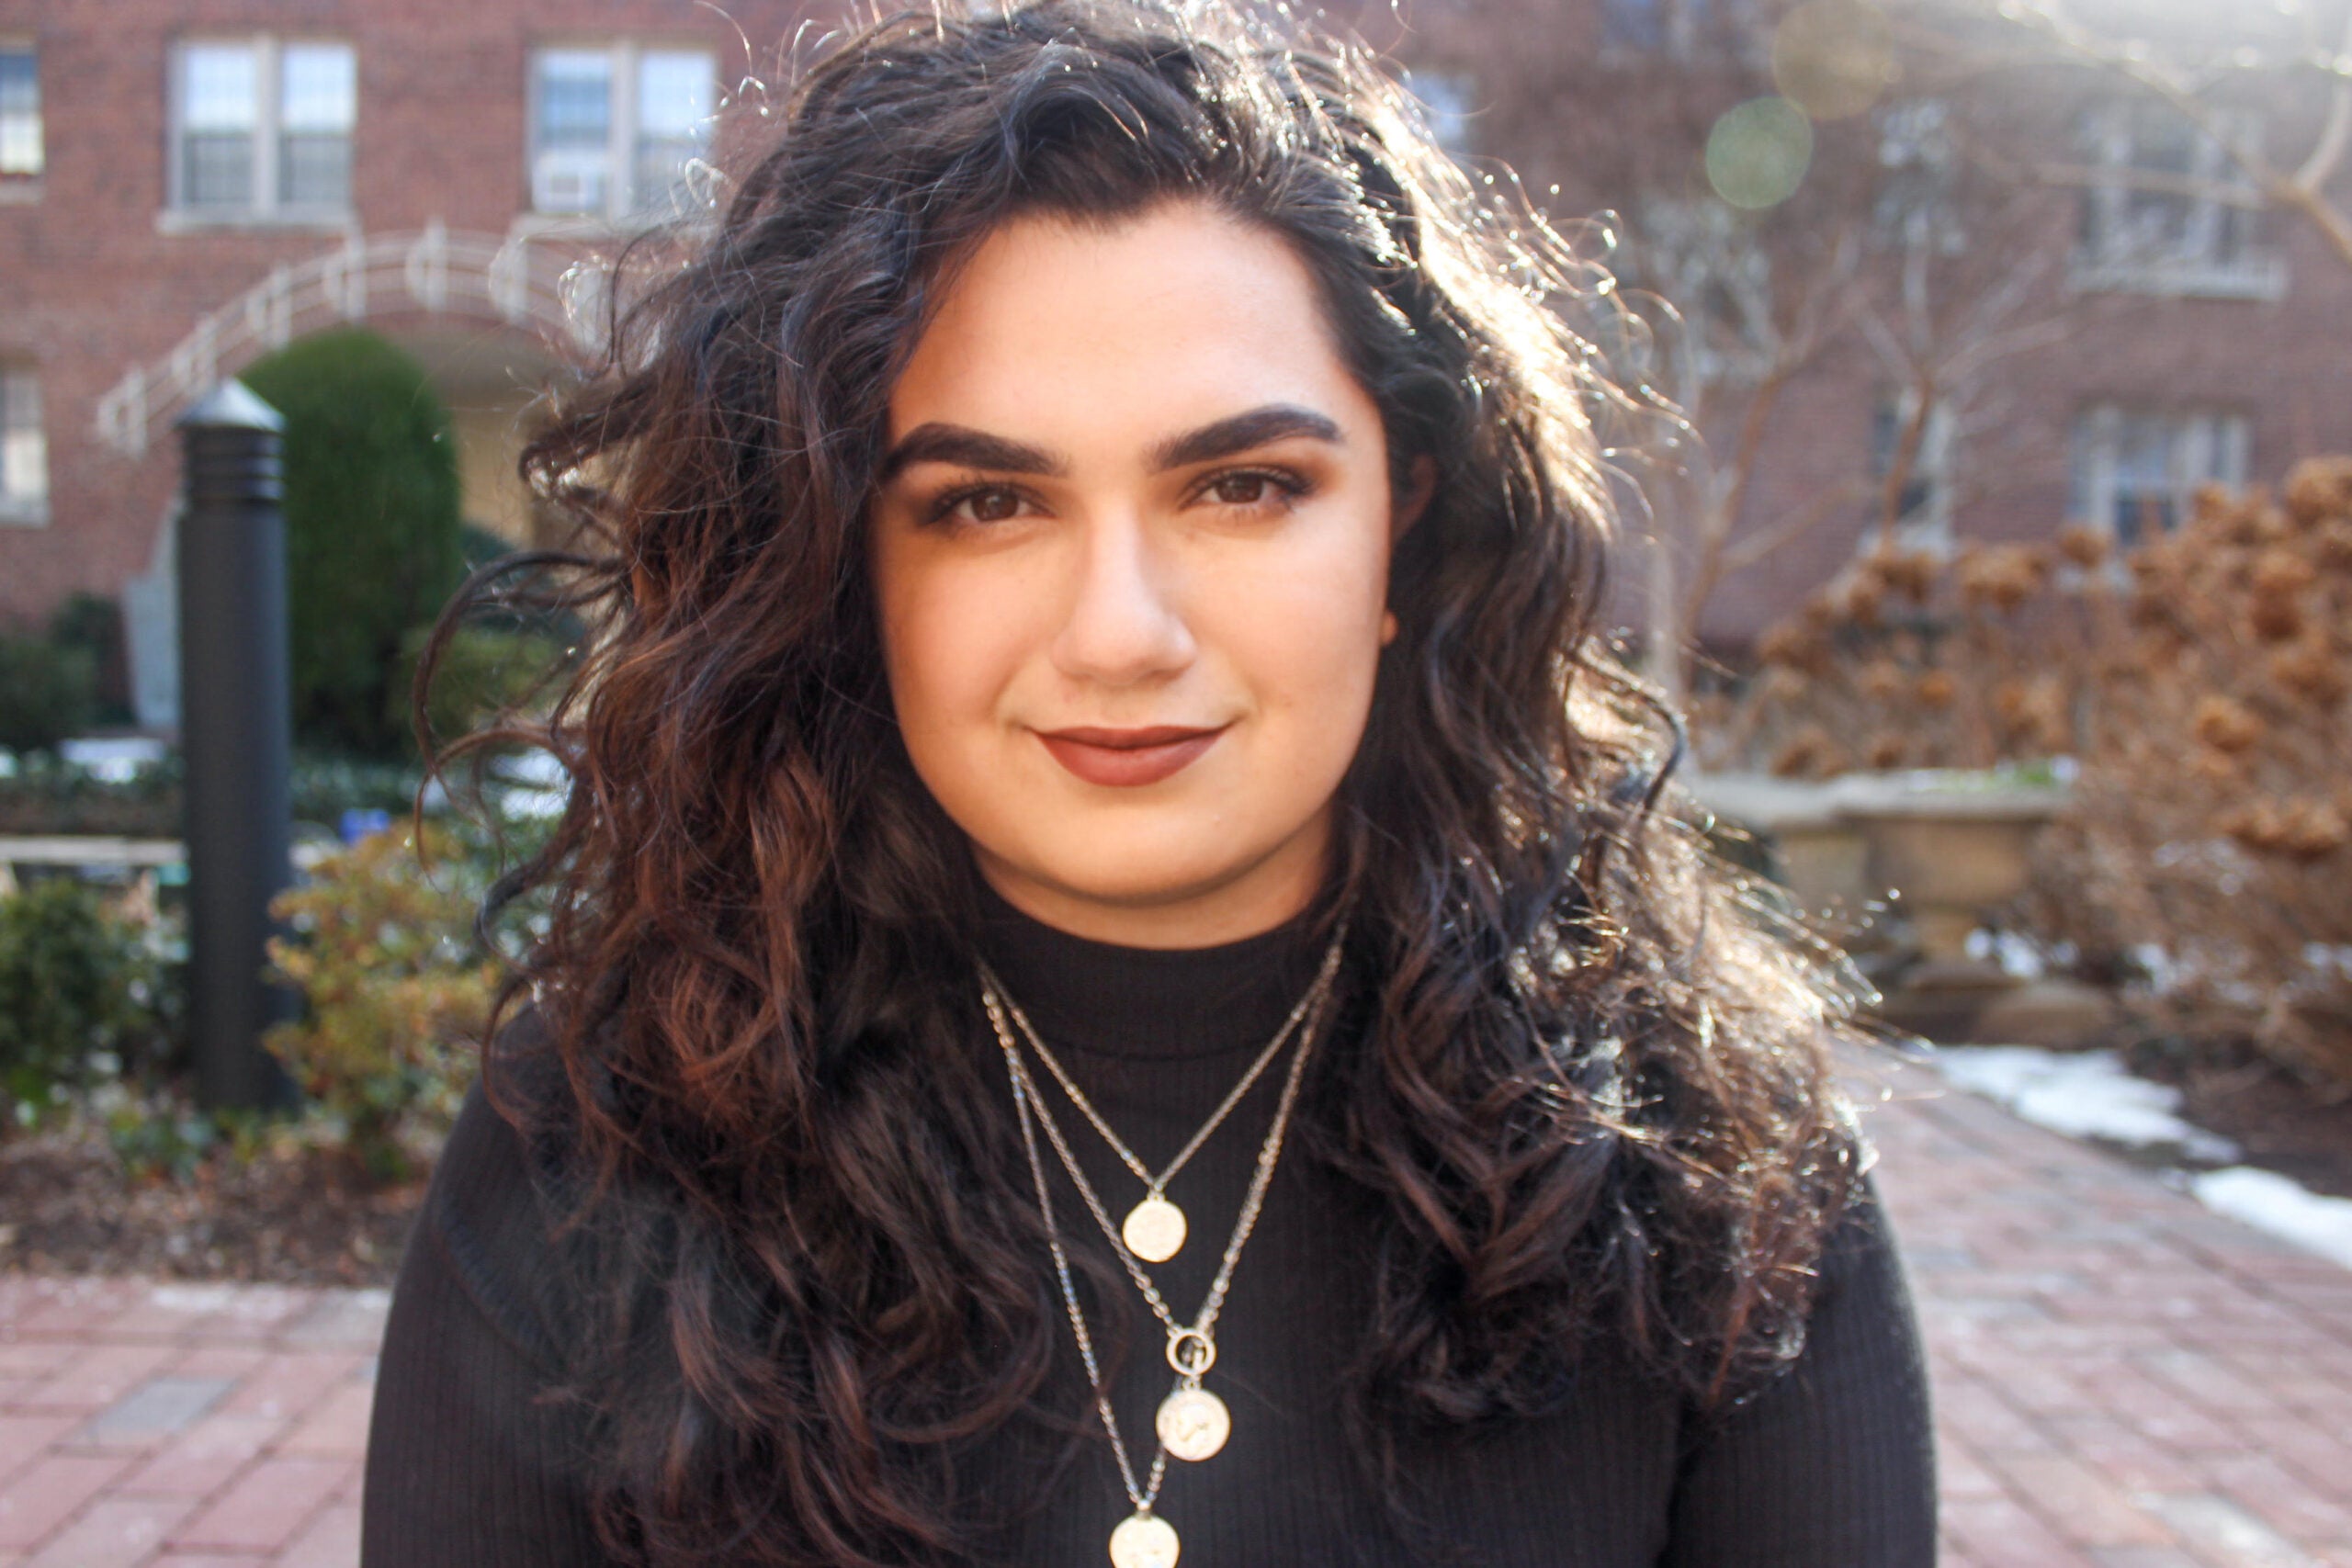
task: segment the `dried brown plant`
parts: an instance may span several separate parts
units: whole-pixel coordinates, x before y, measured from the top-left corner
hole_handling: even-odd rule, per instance
[[[2133,998],[2172,1028],[2252,1039],[2280,1060],[2352,1085],[2352,457],[2303,462],[2276,492],[2201,491],[2183,525],[2121,553],[2105,532],[2072,525],[2043,545],[1994,544],[1962,549],[1947,560],[1875,552],[1758,644],[1770,668],[1739,691],[1711,697],[1695,731],[1705,764],[1819,779],[1853,766],[1983,767],[2071,758],[2074,802],[2046,861],[2045,938],[2073,942],[2090,970],[2148,976]]]

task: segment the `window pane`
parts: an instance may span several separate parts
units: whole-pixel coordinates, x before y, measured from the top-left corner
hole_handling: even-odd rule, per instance
[[[634,150],[633,191],[636,206],[642,210],[675,209],[684,199],[684,166],[704,150],[712,101],[713,62],[710,56],[698,52],[652,51],[640,57],[639,64],[639,122]]]
[[[48,489],[45,440],[41,425],[40,389],[37,375],[26,370],[0,371],[0,502],[16,511],[37,506],[46,500]]]
[[[0,48],[0,115],[38,114],[40,105],[35,55],[28,50],[18,48]]]
[[[282,52],[281,124],[288,132],[350,132],[356,118],[356,76],[353,51],[342,44],[289,44]]]
[[[182,126],[190,132],[252,131],[257,123],[257,76],[254,51],[249,45],[194,44],[184,49]]]
[[[1605,42],[1623,49],[1658,49],[1664,41],[1663,0],[1603,0],[1603,34]]]
[[[346,134],[319,133],[288,133],[280,139],[279,201],[286,206],[342,209],[349,206],[351,138]]]
[[[714,64],[710,56],[700,52],[649,51],[640,57],[639,72],[639,130],[642,137],[657,139],[702,141],[712,108]]]
[[[2177,498],[2173,472],[2173,422],[2165,416],[2126,412],[2119,422],[2115,457],[2114,529],[2120,542],[2130,547],[2155,532],[2169,531],[2176,523]]]
[[[43,158],[37,69],[34,53],[25,50],[0,50],[0,175],[33,175],[41,173]]]
[[[183,199],[191,208],[247,208],[254,204],[254,136],[250,133],[187,133],[183,140]]]
[[[30,371],[12,369],[0,373],[0,431],[13,432],[39,427],[40,420],[40,389],[37,376]]]
[[[609,144],[611,121],[611,62],[603,51],[548,51],[537,56],[536,147],[539,149],[603,150]]]

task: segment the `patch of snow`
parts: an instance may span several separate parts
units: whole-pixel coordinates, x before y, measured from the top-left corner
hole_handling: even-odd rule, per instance
[[[571,775],[558,757],[543,750],[526,751],[502,761],[496,772],[513,785],[500,793],[501,810],[511,818],[549,818],[560,815],[568,805]]]
[[[2165,948],[2156,942],[2140,942],[2131,948],[2131,956],[2147,976],[2150,988],[2157,996],[2166,995],[2176,987],[2181,976],[2180,969]]]
[[[2328,944],[2313,942],[2305,943],[2303,954],[2307,967],[2323,971],[2333,971],[2339,976],[2352,979],[2352,944]]]
[[[2030,979],[2041,978],[2045,972],[2042,957],[2030,939],[2017,932],[1977,927],[1970,931],[1964,942],[1968,957],[1980,962],[1994,960],[2004,974],[2011,976]]]
[[[56,750],[61,760],[102,782],[121,783],[135,779],[140,773],[163,761],[169,750],[162,740],[149,737],[103,737],[71,739],[60,742]]]
[[[220,1312],[233,1306],[237,1293],[230,1287],[219,1284],[195,1285],[166,1284],[158,1286],[151,1292],[150,1303],[161,1310],[191,1314],[209,1314]]]
[[[2191,1176],[2188,1189],[2207,1208],[2352,1269],[2352,1200],[2312,1193],[2290,1179],[2267,1170],[2245,1167],[2232,1167]]]
[[[569,790],[514,788],[503,791],[499,797],[501,813],[511,818],[547,818],[561,815],[569,802]]]
[[[2174,1147],[2188,1159],[2209,1164],[2237,1159],[2241,1150],[2231,1141],[2191,1125],[2178,1115],[2182,1097],[2177,1089],[2132,1076],[2112,1052],[2055,1052],[2030,1046],[1941,1047],[1935,1057],[1947,1080],[2005,1106],[2023,1119],[2071,1136],[2096,1138],[2136,1147]]]

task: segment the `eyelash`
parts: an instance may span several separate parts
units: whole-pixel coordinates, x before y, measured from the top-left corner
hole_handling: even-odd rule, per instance
[[[1256,502],[1216,503],[1232,512],[1277,513],[1286,512],[1313,490],[1313,482],[1295,471],[1275,467],[1250,467],[1221,470],[1205,477],[1193,492],[1194,497],[1204,496],[1228,480],[1254,479],[1264,481],[1268,491]],[[925,525],[988,528],[1002,525],[957,519],[952,514],[966,502],[988,495],[1007,494],[1028,500],[1017,488],[1001,482],[975,480],[956,487],[933,500],[924,511]]]

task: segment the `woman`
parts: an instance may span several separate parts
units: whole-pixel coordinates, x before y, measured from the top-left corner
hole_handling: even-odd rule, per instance
[[[1595,638],[1612,536],[1593,416],[1608,391],[1539,299],[1564,264],[1541,227],[1473,193],[1371,65],[1201,6],[1050,0],[1006,15],[906,17],[854,33],[808,73],[711,233],[624,319],[611,371],[528,454],[526,472],[590,526],[569,599],[601,619],[544,733],[576,779],[552,846],[499,890],[545,899],[510,1020],[452,1138],[399,1282],[382,1359],[366,1497],[367,1564],[1114,1564],[1876,1565],[1931,1562],[1933,1500],[1924,1382],[1902,1279],[1824,1052],[1847,1021],[1845,970],[1786,929],[1659,804],[1679,738]]]

